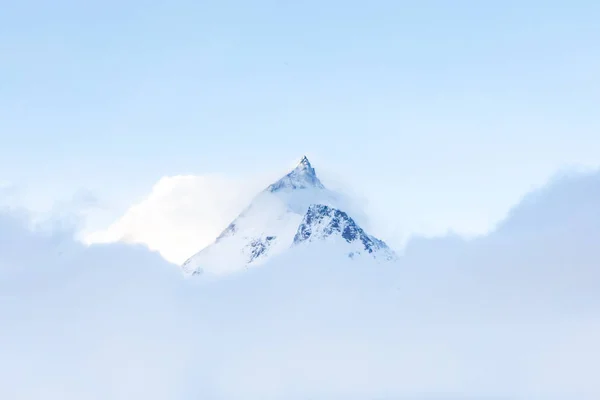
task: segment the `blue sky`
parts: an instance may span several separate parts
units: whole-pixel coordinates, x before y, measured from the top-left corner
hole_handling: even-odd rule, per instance
[[[28,202],[38,206],[64,199],[81,190],[88,190],[117,214],[149,192],[152,185],[165,175],[219,173],[246,178],[285,166],[306,152],[318,168],[334,171],[370,201],[371,207],[384,215],[395,210],[399,229],[439,232],[447,227],[466,232],[481,231],[498,220],[521,196],[562,169],[575,166],[596,167],[600,158],[600,123],[597,110],[600,99],[600,24],[600,4],[592,1],[400,2],[313,1],[295,2],[258,1],[80,2],[59,0],[54,2],[25,1],[2,5],[0,27],[0,181],[9,181],[26,191]]]
[[[118,234],[135,232],[150,249],[166,250],[187,240],[192,253],[200,248],[199,236],[208,242],[260,185],[307,153],[319,173],[342,181],[368,200],[368,212],[380,224],[369,232],[395,245],[396,238],[411,232],[438,234],[450,228],[466,234],[486,231],[526,194],[565,168],[597,168],[600,163],[600,1],[245,1],[0,1],[0,198],[14,196],[27,207],[71,212],[97,203],[107,211],[96,223],[112,224]],[[115,398],[173,399],[190,398],[364,398],[454,394],[473,398],[600,399],[599,297],[600,173],[554,183],[526,198],[499,230],[470,242],[451,237],[410,241],[399,268],[352,268],[316,253],[304,259],[289,253],[280,264],[199,289],[162,259],[140,247],[117,244],[85,247],[70,238],[76,232],[30,232],[27,218],[0,208],[0,294],[0,334],[0,398],[50,399]]]

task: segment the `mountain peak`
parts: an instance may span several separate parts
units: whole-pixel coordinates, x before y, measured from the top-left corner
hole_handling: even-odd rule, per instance
[[[310,162],[307,157],[307,156],[304,155],[298,164],[296,168],[297,169],[313,170],[314,171]]]
[[[362,254],[371,256],[378,261],[395,260],[395,253],[382,241],[368,234],[345,212],[340,210],[345,202],[342,196],[324,187],[307,157],[303,156],[294,169],[259,193],[252,201],[211,244],[188,259],[182,266],[184,273],[196,276],[204,271],[216,274],[226,273],[261,264],[277,255],[282,254],[295,245],[304,245],[313,242],[328,242],[328,246],[341,247],[348,257],[353,258]],[[313,248],[320,246],[316,243]]]
[[[324,189],[324,187],[316,175],[316,171],[315,170],[306,156],[303,156],[297,166],[290,172],[282,178],[268,187],[267,190],[271,192],[275,192],[286,189],[300,189],[313,188]]]
[[[305,174],[316,177],[316,173],[314,167],[313,169],[312,165],[306,156],[303,156],[300,161],[295,168],[291,173],[295,172],[297,174]]]

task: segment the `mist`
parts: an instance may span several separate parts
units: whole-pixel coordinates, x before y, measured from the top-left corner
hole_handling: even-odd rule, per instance
[[[491,234],[468,240],[457,236],[410,239],[397,264],[383,264],[345,258],[337,246],[298,247],[260,267],[218,279],[184,279],[177,268],[143,246],[116,244],[85,246],[73,240],[73,232],[59,229],[51,232],[31,230],[27,214],[7,209],[0,217],[0,397],[8,399],[354,399],[599,399],[600,389],[596,374],[600,367],[600,250],[597,244],[600,227],[600,174],[566,176],[525,197]]]

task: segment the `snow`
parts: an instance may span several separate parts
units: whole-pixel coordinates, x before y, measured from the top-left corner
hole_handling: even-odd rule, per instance
[[[294,238],[294,245],[305,245],[317,241],[332,241],[349,244],[344,249],[348,256],[352,258],[366,254],[380,261],[389,261],[397,259],[395,253],[382,241],[368,234],[360,227],[356,224],[354,220],[343,211],[321,204],[313,204],[309,208]]]
[[[323,185],[316,175],[315,169],[314,169],[306,156],[304,156],[299,163],[296,168],[279,180],[268,187],[267,190],[273,192],[288,189],[298,189],[313,188],[324,189]]]
[[[181,266],[183,271],[187,276],[200,274],[221,275],[228,274],[254,266],[262,265],[266,261],[287,251],[293,244],[298,229],[311,205],[320,204],[339,209],[352,208],[344,195],[327,189],[318,178],[314,169],[307,158],[303,157],[295,169],[257,195],[250,204],[219,236],[214,242],[191,257]],[[347,253],[358,255],[363,253],[357,243],[350,243]]]
[[[249,207],[240,214],[230,225],[234,229],[225,232],[211,245],[201,251],[183,264],[183,271],[187,274],[192,274],[200,272],[216,274],[224,274],[233,272],[250,264],[257,265],[266,259],[266,255],[276,255],[288,248],[293,239],[297,227],[301,220],[302,216],[291,209],[288,204],[279,197],[268,192],[263,192],[254,199]],[[274,237],[266,253],[257,259],[252,259],[253,242],[266,240],[267,237]]]

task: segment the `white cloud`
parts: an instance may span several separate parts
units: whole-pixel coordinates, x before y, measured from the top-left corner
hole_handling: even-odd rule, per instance
[[[482,398],[525,400],[588,400],[600,398],[600,385],[596,378],[600,357],[600,268],[600,251],[596,239],[600,234],[597,206],[600,202],[599,174],[556,183],[548,187],[517,208],[498,232],[468,242],[457,238],[422,239],[411,242],[399,264],[388,267],[355,263],[340,263],[330,252],[290,253],[270,265],[215,282],[185,281],[174,267],[141,246],[114,244],[85,247],[70,239],[72,232],[30,232],[25,216],[0,213],[0,374],[0,398],[37,399],[208,399],[350,399],[383,398],[452,400]]]
[[[17,186],[13,183],[8,181],[0,181],[0,207],[14,207],[18,200],[19,191]]]
[[[88,233],[83,240],[88,243],[107,243],[121,241],[129,243],[138,243],[147,245],[151,250],[156,250],[167,260],[179,264],[214,240],[220,232],[248,203],[260,186],[258,182],[224,177],[219,175],[193,176],[180,176],[164,177],[155,184],[151,192],[144,200],[128,209],[125,214],[105,230]]]

